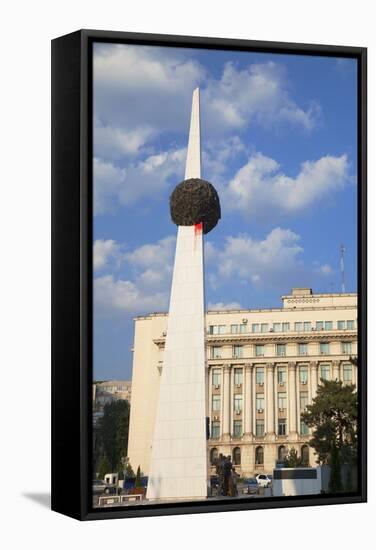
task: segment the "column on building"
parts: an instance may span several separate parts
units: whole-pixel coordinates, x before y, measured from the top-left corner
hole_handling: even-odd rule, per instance
[[[207,369],[207,374],[206,383],[208,400],[207,405],[208,414],[210,421],[210,431],[211,429],[212,407],[212,393],[213,395],[212,388],[211,379],[213,367],[208,366]]]
[[[274,403],[274,367],[275,367],[274,363],[269,363],[266,365],[267,377],[267,413],[266,417],[267,423],[267,431],[266,429],[268,435],[275,434],[275,428],[274,413],[275,415],[274,408],[275,410]]]
[[[289,362],[288,367],[288,413],[289,435],[292,436],[296,436],[297,432],[297,399],[296,376],[296,367],[297,367],[295,362]]]
[[[333,361],[332,364],[332,374],[333,380],[335,380],[339,381],[340,379],[340,362],[338,361]]]
[[[251,378],[252,378],[252,417],[251,415],[252,423],[252,434],[255,435],[256,433],[256,365],[254,364],[253,366]]]
[[[275,366],[274,371],[274,431],[277,435],[278,433],[278,415],[279,417],[278,410],[279,412],[278,405],[278,393],[279,389],[278,382],[278,368],[279,367]]]
[[[317,392],[318,380],[318,365],[317,361],[313,361],[311,362],[310,363],[310,372],[311,392],[311,400],[313,400],[316,396]]]
[[[227,440],[230,438],[230,373],[231,369],[230,365],[223,365],[223,394],[222,398],[223,402],[222,425],[222,439]]]
[[[244,389],[243,393],[244,397],[243,416],[244,420],[244,433],[245,437],[250,438],[252,433],[252,421],[254,414],[254,405],[252,397],[252,364],[244,364]]]
[[[230,364],[230,387],[229,391],[230,397],[229,396],[230,408],[230,431],[229,429],[230,437],[233,433],[234,421],[234,386],[234,366]]]

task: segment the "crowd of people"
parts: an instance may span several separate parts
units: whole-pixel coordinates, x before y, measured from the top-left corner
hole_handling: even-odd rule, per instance
[[[218,487],[218,494],[221,496],[230,496],[234,497],[238,495],[237,485],[237,481],[239,477],[231,460],[231,456],[225,456],[221,453],[216,460],[215,464],[216,468],[216,473],[218,477],[219,486]]]

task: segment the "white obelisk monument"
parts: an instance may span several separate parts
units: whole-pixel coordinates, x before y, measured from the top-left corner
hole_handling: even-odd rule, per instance
[[[204,305],[203,239],[202,224],[188,226],[179,226],[178,230],[163,364],[151,457],[151,464],[146,495],[148,499],[156,499],[203,498],[207,496],[207,481],[206,402],[206,371]],[[186,164],[185,179],[201,178],[200,119],[199,88],[193,92],[189,139]]]

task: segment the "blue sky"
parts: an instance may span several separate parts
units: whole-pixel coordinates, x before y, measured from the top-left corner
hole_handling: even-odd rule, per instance
[[[183,180],[192,92],[197,85],[201,89],[202,176],[216,187],[221,200],[222,218],[218,225],[205,239],[205,271],[207,308],[237,308],[280,307],[280,296],[289,292],[293,286],[311,286],[315,292],[339,292],[341,287],[339,267],[339,247],[342,242],[346,249],[346,291],[356,291],[356,174],[357,170],[356,61],[351,59],[122,45],[118,44],[95,44],[94,52],[94,378],[131,378],[133,319],[136,315],[167,310],[176,232],[169,215],[169,196],[176,184]]]

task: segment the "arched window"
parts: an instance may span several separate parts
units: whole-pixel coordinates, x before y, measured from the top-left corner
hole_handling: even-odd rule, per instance
[[[302,465],[304,466],[308,466],[309,464],[309,448],[307,445],[303,445],[301,448],[301,457]]]
[[[210,452],[210,461],[212,465],[215,465],[218,458],[218,449],[216,448],[212,448]]]
[[[241,463],[241,450],[239,447],[235,447],[233,450],[233,461],[234,465],[240,465]]]
[[[255,451],[255,464],[258,465],[262,465],[264,462],[264,452],[263,447],[259,446],[258,446]]]
[[[284,445],[280,445],[278,449],[278,461],[280,462],[284,462],[287,454],[287,450],[285,446]]]

